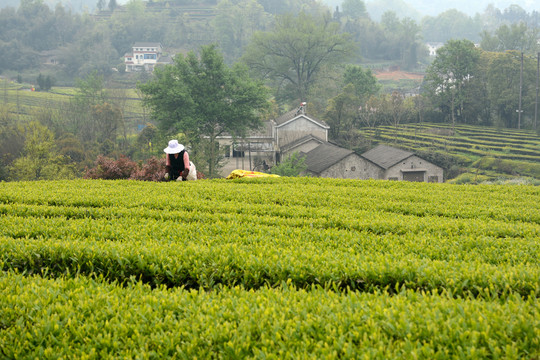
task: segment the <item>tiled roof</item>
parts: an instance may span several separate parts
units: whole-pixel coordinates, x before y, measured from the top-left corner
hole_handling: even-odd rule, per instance
[[[311,134],[310,134],[303,137],[286,144],[286,145],[282,146],[281,149],[283,151],[287,151],[307,142],[313,140],[320,143],[324,143],[326,141]]]
[[[403,150],[384,145],[378,145],[378,146],[362,154],[361,156],[386,170],[399,162],[408,158],[414,154],[410,152]]]
[[[135,42],[132,47],[160,47],[161,45],[161,43],[157,42]]]
[[[282,115],[275,119],[276,124],[279,125],[280,125],[296,117],[297,115],[297,109],[294,109]]]
[[[298,113],[298,109],[296,109],[286,113],[275,119],[276,125],[279,126],[289,121],[298,117],[302,116],[324,127],[328,128],[328,125],[323,121],[314,118],[306,114],[302,113]]]
[[[339,147],[331,144],[326,142],[305,154],[305,165],[307,165],[307,169],[312,172],[318,174],[322,173],[326,169],[334,165],[348,156],[355,153],[354,151]]]

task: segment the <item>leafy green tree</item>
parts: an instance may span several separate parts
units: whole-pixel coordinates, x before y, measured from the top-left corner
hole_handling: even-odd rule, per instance
[[[371,96],[376,94],[380,89],[380,85],[369,69],[364,70],[361,66],[355,65],[347,65],[343,75],[343,82],[344,86],[339,94],[329,100],[325,115],[325,120],[330,124],[330,135],[335,140],[350,147],[345,138],[348,138],[353,129],[359,126],[359,109],[366,101]]]
[[[422,19],[421,25],[423,38],[429,42],[440,42],[444,43],[451,39],[466,39],[475,42],[481,40],[479,35],[482,30],[482,21],[478,18],[472,18],[466,14],[455,9],[451,9],[441,13],[435,17],[431,16],[427,16]]]
[[[540,49],[540,47],[537,41],[539,34],[538,29],[534,28],[530,28],[524,23],[519,23],[517,24],[512,24],[509,26],[505,24],[501,25],[493,34],[487,31],[482,32],[482,39],[480,44],[482,48],[487,51],[493,51],[502,52],[508,50],[515,50],[522,51],[529,54],[536,54]]]
[[[414,105],[412,101],[408,101],[403,94],[398,91],[394,91],[390,94],[385,94],[380,97],[380,101],[378,107],[378,116],[388,124],[393,127],[394,133],[394,140],[397,140],[398,133],[400,124],[410,121]]]
[[[270,20],[263,7],[254,0],[242,0],[234,3],[229,0],[221,0],[217,7],[217,14],[215,18],[212,22],[215,34],[226,57],[231,60],[239,58],[255,31],[264,29],[269,24]]]
[[[467,40],[451,40],[438,50],[436,58],[427,70],[425,80],[430,96],[433,100],[449,118],[453,126],[462,116],[465,109],[472,85],[477,80],[480,57],[480,50],[476,49],[474,44]]]
[[[99,106],[107,102],[108,98],[107,92],[104,88],[104,82],[103,77],[95,71],[83,79],[76,79],[77,86],[76,93],[70,101],[69,105],[66,111],[67,122],[65,128],[66,132],[77,135],[83,143],[93,143],[104,140],[102,135],[103,131],[102,127],[101,119],[96,110]]]
[[[224,63],[223,55],[218,52],[215,44],[201,47],[200,58],[193,51],[184,56],[176,56],[172,65],[156,69],[154,79],[145,84],[139,84],[139,88],[145,96],[144,102],[151,110],[154,118],[162,130],[169,134],[176,134],[180,132],[186,134],[194,149],[203,153],[208,165],[208,176],[216,177],[220,158],[217,137],[226,133],[239,137],[244,136],[248,130],[257,128],[261,125],[260,113],[268,106],[267,91],[260,83],[249,78],[247,68],[239,64],[229,67]]]
[[[10,168],[10,179],[18,181],[27,180],[47,180],[67,178],[74,178],[76,174],[73,166],[67,164],[64,158],[56,152],[54,137],[52,132],[38,122],[34,121],[25,125],[25,138],[23,155],[15,160]]]
[[[387,59],[399,60],[403,68],[408,69],[414,69],[417,65],[421,50],[420,41],[420,28],[413,19],[407,18],[400,20],[395,12],[387,11],[382,15],[381,24],[385,32],[385,40],[381,49],[384,53]]]
[[[295,177],[299,176],[307,170],[307,166],[305,163],[305,158],[301,156],[296,152],[286,158],[277,165],[273,166],[270,170],[270,173],[282,176]]]
[[[487,75],[489,99],[492,107],[498,119],[502,122],[505,127],[517,128],[519,117],[517,112],[519,108],[520,79],[521,63],[521,54],[517,51],[507,51],[507,52],[493,54]],[[524,56],[522,95],[522,115],[533,115],[536,95],[536,59]]]
[[[50,75],[44,76],[40,73],[39,74],[36,81],[40,90],[45,91],[47,91],[51,89],[52,87],[53,81]]]
[[[265,12],[275,15],[282,14],[288,12],[288,7],[287,0],[258,0],[258,1],[264,8]]]
[[[117,1],[115,0],[109,0],[109,2],[108,7],[110,11],[114,11],[118,6]]]
[[[343,31],[349,33],[352,39],[355,43],[359,44],[362,57],[369,59],[386,59],[387,57],[383,50],[386,37],[384,30],[381,25],[367,18],[353,19],[348,19],[343,25]]]
[[[344,87],[342,92],[335,97],[328,100],[328,106],[326,110],[325,119],[330,127],[330,135],[335,140],[339,140],[342,134],[349,132],[353,129],[357,115],[358,106],[360,102],[358,96],[356,95],[354,85],[350,83]]]
[[[289,88],[290,93],[285,96],[287,100],[304,101],[323,66],[331,66],[345,62],[352,55],[355,48],[348,34],[340,33],[339,24],[332,21],[330,15],[320,16],[312,16],[302,12],[297,17],[289,14],[277,17],[275,30],[268,32],[257,32],[248,46],[242,59],[256,76],[273,82],[281,90]]]
[[[95,124],[96,134],[96,139],[99,144],[108,141],[115,143],[119,127],[121,126],[122,118],[122,114],[119,108],[108,102],[94,105],[91,109],[92,120]]]
[[[347,65],[343,76],[345,84],[352,84],[354,87],[356,96],[360,98],[364,98],[373,95],[377,94],[380,90],[382,86],[380,85],[370,69],[365,69],[360,66],[356,65]]]
[[[342,3],[342,10],[344,15],[356,19],[365,17],[369,16],[366,10],[365,2],[361,0],[344,0]]]
[[[8,169],[12,162],[21,155],[24,147],[24,137],[20,127],[18,124],[17,119],[10,107],[5,105],[0,105],[0,181],[4,180],[8,180]]]

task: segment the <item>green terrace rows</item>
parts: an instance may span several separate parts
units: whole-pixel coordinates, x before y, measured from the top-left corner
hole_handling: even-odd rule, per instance
[[[7,107],[9,111],[16,114],[29,115],[35,114],[41,111],[64,111],[70,100],[76,93],[76,88],[55,87],[49,92],[36,91],[31,91],[20,87],[20,85],[11,84],[7,85],[2,81],[0,81],[0,104]],[[109,101],[116,103],[121,108],[124,119],[128,122],[140,123],[144,117],[141,100],[133,90],[121,90],[109,89],[110,95]]]
[[[516,294],[537,300],[540,294],[540,188],[529,186],[465,186],[379,181],[358,181],[311,178],[276,178],[272,179],[223,180],[171,183],[154,183],[131,181],[77,181],[0,183],[0,269],[27,274],[40,274],[56,277],[76,274],[93,276],[122,283],[139,280],[152,286],[215,289],[223,286],[250,289],[278,286],[284,282],[303,289],[319,286],[325,289],[396,293],[407,289],[446,292],[454,296],[472,296],[480,298],[506,298]]]
[[[536,359],[540,353],[540,312],[537,300],[511,296],[503,302],[468,298],[456,298],[435,292],[417,292],[405,290],[393,296],[382,293],[339,293],[317,288],[308,290],[298,289],[287,283],[278,288],[265,287],[257,291],[249,291],[240,287],[211,291],[157,288],[153,289],[138,282],[131,282],[122,287],[96,279],[81,277],[49,279],[6,272],[0,275],[0,288],[4,289],[0,301],[0,357],[11,359],[23,358],[50,359],[66,358],[75,359],[163,359],[167,358],[190,359],[335,359],[339,358],[356,359]]]
[[[476,156],[496,156],[502,159],[510,159],[536,162],[540,162],[540,137],[525,132],[519,133],[504,130],[500,132],[484,132],[485,128],[461,127],[456,128],[456,135],[441,134],[429,131],[434,127],[425,125],[419,126],[407,125],[396,128],[389,126],[383,126],[376,129],[366,129],[362,131],[380,140],[390,142],[396,141],[401,145],[412,149],[423,147],[435,147],[445,151],[461,153]],[[441,126],[442,130],[448,127]]]

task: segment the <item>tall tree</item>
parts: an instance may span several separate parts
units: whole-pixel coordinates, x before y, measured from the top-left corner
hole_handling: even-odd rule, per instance
[[[521,56],[520,52],[516,51],[508,51],[504,53],[494,53],[492,57],[487,76],[488,84],[489,97],[492,107],[498,118],[506,127],[518,127],[518,114],[519,108],[520,86]],[[536,93],[535,89],[536,85],[536,59],[524,56],[523,77],[522,87],[521,91],[523,115],[533,115]]]
[[[350,83],[345,86],[342,92],[335,97],[328,100],[328,106],[326,110],[325,119],[330,127],[330,134],[333,139],[339,141],[343,133],[349,132],[353,129],[357,115],[357,111],[359,104],[359,99],[356,95],[354,86]]]
[[[429,42],[445,42],[451,39],[466,39],[475,42],[480,40],[479,35],[482,29],[482,21],[478,18],[471,18],[466,14],[455,9],[450,9],[441,13],[435,17],[427,16],[422,19],[422,34],[424,39]]]
[[[409,70],[414,69],[417,65],[421,49],[419,34],[420,36],[420,28],[415,21],[409,18],[399,19],[396,13],[388,11],[382,15],[381,23],[385,32],[385,37],[384,46],[380,48],[385,52],[386,59],[392,59],[399,60],[402,67]]]
[[[46,180],[66,178],[75,178],[75,171],[73,166],[66,164],[65,158],[57,153],[54,138],[54,134],[48,129],[36,121],[25,124],[25,138],[23,155],[15,160],[10,168],[10,178],[13,180]]]
[[[200,57],[192,51],[185,56],[179,55],[174,59],[174,64],[156,69],[154,80],[138,86],[145,96],[144,102],[151,110],[154,118],[158,123],[162,130],[170,134],[175,134],[179,131],[185,133],[194,150],[204,154],[198,157],[206,159],[209,176],[216,176],[220,160],[217,137],[226,133],[239,137],[243,136],[248,130],[257,128],[261,123],[261,112],[268,106],[266,90],[261,83],[251,79],[245,66],[237,64],[232,67],[228,67],[215,45],[201,46]]]
[[[380,90],[380,86],[370,70],[356,65],[347,65],[343,77],[343,87],[340,93],[329,100],[325,115],[325,119],[330,125],[330,133],[333,139],[346,146],[351,147],[352,145],[346,140],[352,140],[349,136],[355,127],[360,126],[360,115],[359,110],[369,97],[376,94]]]
[[[381,86],[378,82],[376,78],[373,74],[370,69],[364,69],[360,66],[356,65],[347,65],[343,76],[345,84],[352,84],[354,87],[356,96],[363,99],[369,96],[377,94],[381,88]]]
[[[493,34],[487,31],[482,32],[481,48],[487,51],[496,51],[501,52],[509,50],[515,50],[522,51],[529,54],[536,54],[540,49],[540,47],[537,41],[539,33],[537,28],[530,28],[524,23],[520,23],[516,24],[512,24],[509,26],[505,24],[501,25]]]
[[[353,52],[355,47],[348,34],[340,33],[339,24],[333,22],[329,14],[322,16],[313,16],[302,12],[297,16],[287,14],[277,18],[275,30],[268,32],[257,32],[248,46],[242,59],[256,75],[272,81],[281,89],[289,87],[291,93],[286,100],[306,100],[306,95],[323,66],[331,66],[345,61]]]
[[[369,16],[366,10],[365,2],[361,0],[344,0],[342,3],[342,10],[344,15],[354,19],[364,18]]]
[[[472,87],[471,84],[477,80],[480,56],[480,52],[471,41],[465,40],[451,40],[437,51],[437,57],[429,67],[426,74],[425,80],[431,97],[449,117],[453,126],[463,114],[464,108]]]
[[[264,8],[254,0],[244,0],[234,3],[229,0],[221,0],[217,7],[217,14],[215,18],[212,22],[217,39],[219,39],[221,47],[229,59],[236,59],[240,57],[244,48],[248,43],[255,31],[262,30],[269,24],[270,20],[269,16],[264,12]]]

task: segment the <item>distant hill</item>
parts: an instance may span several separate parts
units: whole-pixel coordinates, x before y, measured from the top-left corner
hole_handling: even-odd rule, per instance
[[[70,9],[74,13],[78,13],[87,12],[91,13],[95,11],[97,4],[98,0],[44,0],[43,2],[48,5],[53,10],[58,3],[62,4],[65,8]],[[20,0],[0,0],[0,9],[7,7],[11,7],[18,8],[20,4]],[[128,1],[117,1],[118,5]]]
[[[480,1],[460,0],[446,1],[448,0],[365,0],[366,7],[372,19],[378,20],[384,12],[390,10],[396,12],[399,16],[408,17],[415,19],[426,15],[435,16],[449,9],[456,9],[473,17],[477,13],[482,13],[490,3],[502,11],[512,5],[517,5],[529,12],[535,10],[540,11],[540,7],[537,2],[530,0],[484,0]],[[337,6],[341,6],[343,0],[322,0],[322,2],[333,9]],[[404,7],[407,11],[403,12]]]

